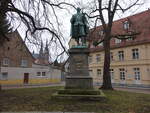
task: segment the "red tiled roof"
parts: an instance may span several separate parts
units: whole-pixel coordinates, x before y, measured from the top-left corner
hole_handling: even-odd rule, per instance
[[[50,62],[48,60],[42,59],[37,58],[34,62],[35,64],[46,65],[50,65]]]
[[[119,44],[115,44],[115,40],[113,38],[111,41],[111,48],[117,47],[121,47],[133,45],[138,44],[150,42],[150,10],[149,10],[142,12],[122,19],[120,19],[118,20],[113,22],[112,31],[112,33],[113,35],[118,34],[125,34],[127,31],[123,29],[123,24],[126,20],[127,21],[130,23],[130,27],[128,31],[137,32],[141,33],[140,34],[135,36],[137,37],[134,40],[130,41],[123,41]],[[94,30],[92,34],[90,36],[90,43],[93,43],[93,41],[98,39],[101,38],[98,34],[99,31],[102,30],[102,26],[100,26],[95,29],[96,30],[92,29],[91,31]],[[103,47],[97,46],[99,47],[91,48],[91,52],[94,52],[99,51],[103,49]]]

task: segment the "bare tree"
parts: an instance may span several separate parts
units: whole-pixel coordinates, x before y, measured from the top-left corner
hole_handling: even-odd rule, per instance
[[[104,33],[103,37],[99,37],[99,40],[95,41],[94,44],[96,46],[100,43],[102,43],[103,41],[104,53],[105,53],[104,58],[103,79],[103,83],[101,88],[104,89],[113,89],[111,82],[111,78],[109,70],[110,70],[110,41],[112,38],[125,39],[130,38],[128,37],[134,36],[138,34],[137,32],[133,32],[129,34],[130,33],[122,34],[117,34],[113,35],[112,32],[113,20],[116,13],[117,15],[118,11],[119,11],[123,13],[127,11],[137,5],[141,5],[142,4],[142,0],[127,0],[129,1],[121,0],[95,0],[93,1],[94,5],[92,9],[91,7],[92,10],[89,16],[89,18],[95,18],[95,29],[97,25],[97,23],[99,20],[102,24],[102,28]]]
[[[67,47],[66,49],[64,42],[65,44],[65,39],[61,30],[60,25],[61,27],[61,23],[59,20],[59,16],[58,11],[67,11],[69,10],[65,7],[67,6],[72,8],[76,8],[74,6],[68,3],[56,0],[1,0],[0,3],[0,15],[3,19],[3,15],[7,15],[7,18],[10,20],[11,24],[17,24],[17,28],[21,26],[22,25],[24,26],[24,30],[26,30],[25,42],[27,39],[29,43],[30,42],[31,42],[35,44],[41,44],[36,42],[38,41],[36,40],[42,40],[36,36],[40,36],[41,39],[41,35],[44,33],[47,35],[44,35],[50,39],[49,44],[54,45],[56,46],[59,51],[58,55],[60,56],[61,55],[66,52]],[[3,42],[4,41],[0,42],[3,43]]]
[[[0,43],[2,46],[2,43],[9,40],[7,36],[6,38],[6,34],[10,32],[11,31],[10,27],[10,23],[8,21],[6,17],[6,10],[5,10],[7,7],[7,2],[3,3],[4,2],[0,2],[0,7],[1,5],[0,10]]]

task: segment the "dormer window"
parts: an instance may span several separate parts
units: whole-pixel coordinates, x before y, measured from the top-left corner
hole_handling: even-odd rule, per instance
[[[127,40],[127,41],[131,41],[135,39],[133,37],[129,37]]]
[[[100,36],[103,36],[104,35],[104,31],[102,30],[100,30],[99,33]]]
[[[123,26],[124,30],[128,30],[130,26],[129,21],[125,21],[123,24]]]
[[[117,39],[116,37],[115,42],[117,44],[122,42],[122,40],[121,39]]]

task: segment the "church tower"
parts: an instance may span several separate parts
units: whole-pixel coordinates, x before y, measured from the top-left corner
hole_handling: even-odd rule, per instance
[[[37,56],[37,61],[36,62],[40,64],[47,64],[45,65],[49,64],[49,54],[48,41],[46,41],[46,44],[44,49],[43,42],[44,41],[41,41],[41,45],[38,57]]]
[[[43,45],[43,41],[41,41],[41,45],[39,53],[38,59],[43,59],[44,58]]]
[[[48,41],[46,39],[46,45],[44,51],[44,60],[49,62],[49,50],[48,45]]]

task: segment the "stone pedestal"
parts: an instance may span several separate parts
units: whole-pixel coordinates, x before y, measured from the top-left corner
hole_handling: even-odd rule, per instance
[[[89,74],[88,61],[89,49],[87,48],[71,48],[69,51],[69,56],[70,54],[69,61],[69,74],[70,75],[66,76],[66,87],[64,88],[69,89],[93,89],[93,83],[92,76],[91,78]]]
[[[102,100],[106,99],[105,96],[102,91],[98,90],[95,90],[93,87],[93,80],[91,76],[89,74],[88,61],[89,49],[84,47],[85,48],[81,47],[83,48],[71,48],[69,51],[70,56],[69,57],[69,73],[67,77],[66,75],[66,84],[65,89],[59,90],[58,91],[58,92],[53,95],[52,94],[52,99],[64,99],[64,100],[68,99],[77,100]]]

